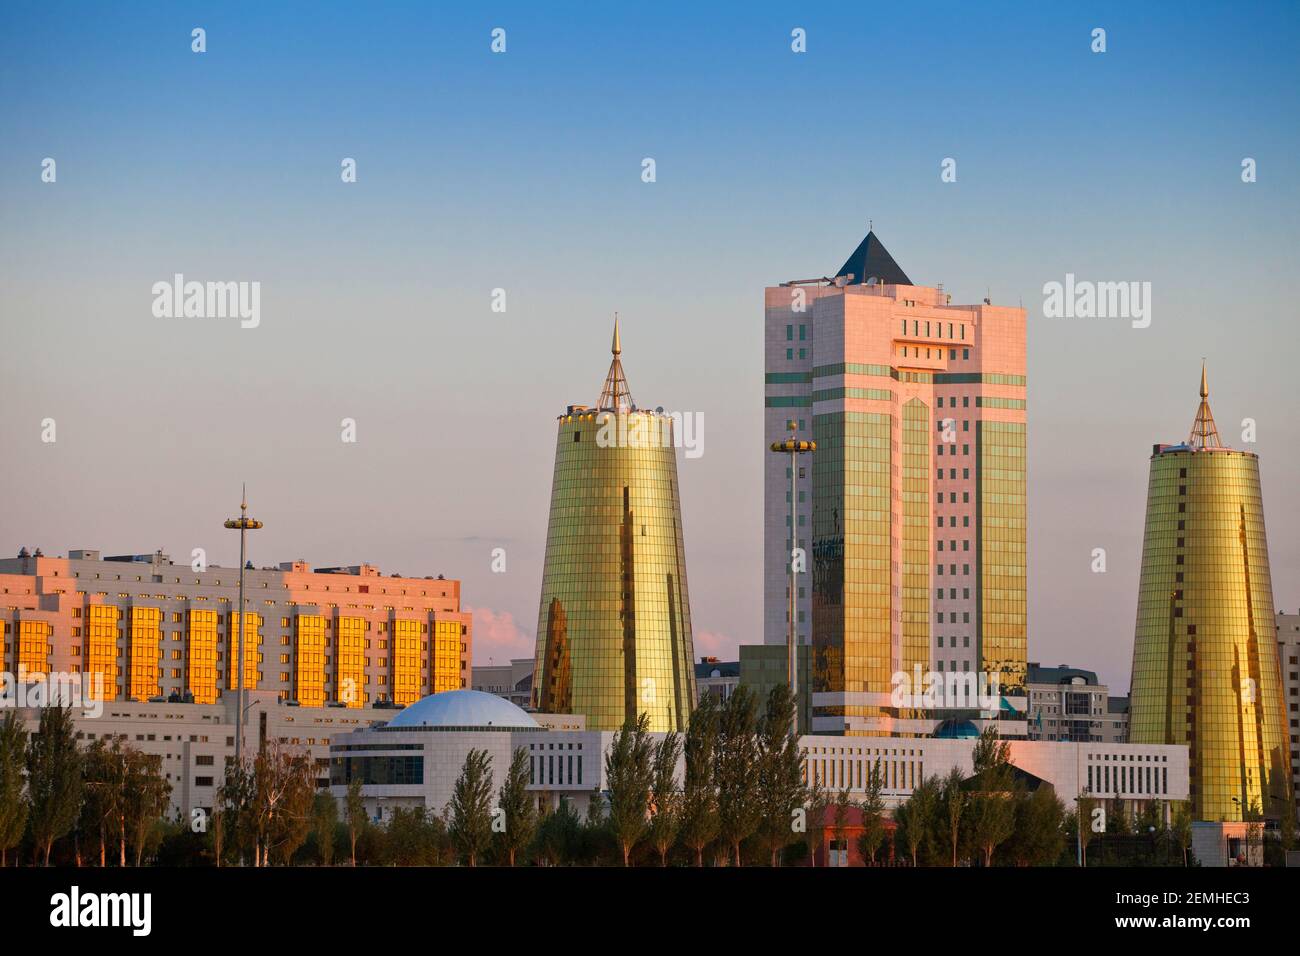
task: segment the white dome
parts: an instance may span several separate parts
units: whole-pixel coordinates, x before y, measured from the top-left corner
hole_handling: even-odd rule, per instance
[[[468,689],[443,692],[428,696],[406,707],[388,723],[387,727],[415,727],[537,729],[541,726],[522,709],[505,699],[492,694]]]

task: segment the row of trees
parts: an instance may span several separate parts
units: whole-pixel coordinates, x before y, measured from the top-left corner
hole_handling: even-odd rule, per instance
[[[754,696],[742,686],[723,705],[708,697],[695,712],[684,740],[671,732],[655,743],[644,716],[617,732],[605,759],[607,795],[594,794],[584,819],[565,802],[537,817],[528,799],[526,754],[518,750],[494,808],[490,759],[483,751],[471,753],[457,782],[455,794],[439,824],[427,823],[445,837],[440,857],[474,865],[484,859],[512,866],[525,858],[543,864],[651,861],[663,866],[673,859],[700,866],[707,860],[734,865],[763,861],[774,866],[804,858],[816,865],[818,848],[829,838],[832,846],[845,851],[850,830],[857,832],[856,847],[864,863],[922,866],[1073,865],[1078,851],[1087,865],[1089,845],[1103,844],[1110,852],[1104,863],[1138,865],[1187,864],[1191,819],[1187,804],[1177,805],[1172,825],[1166,825],[1162,805],[1151,803],[1131,822],[1118,801],[1098,818],[1096,803],[1081,799],[1079,814],[1070,813],[1048,784],[1029,790],[1010,763],[1010,746],[989,729],[975,744],[971,777],[954,768],[946,777],[925,777],[890,817],[886,810],[880,764],[869,768],[860,803],[847,790],[827,791],[819,780],[805,781],[797,742],[790,732],[795,706],[786,686],[777,686],[760,714]],[[684,777],[678,781],[675,768],[684,754]]]
[[[84,748],[78,745],[71,708],[43,708],[37,732],[29,735],[14,710],[0,720],[0,867],[25,850],[32,862],[48,866],[59,847],[59,859],[79,866],[90,863],[139,866],[160,857],[171,863],[250,861],[255,865],[292,862],[328,804],[338,816],[332,797],[316,800],[315,769],[309,755],[271,745],[241,765],[228,763],[211,818],[201,810],[188,821],[165,818],[172,790],[158,756],[143,753],[117,740],[101,739]],[[328,842],[332,850],[336,835],[331,831]]]
[[[174,865],[287,864],[419,865],[656,863],[720,864],[816,862],[826,840],[843,853],[852,830],[859,855],[868,865],[1069,865],[1078,851],[1086,864],[1187,865],[1191,823],[1187,805],[1179,805],[1170,826],[1155,803],[1131,820],[1121,807],[1080,799],[1078,814],[1069,814],[1049,786],[1026,789],[1009,762],[1009,745],[988,732],[975,744],[973,777],[954,769],[945,778],[923,778],[906,801],[887,815],[879,763],[869,768],[861,801],[806,780],[793,728],[794,702],[786,686],[778,685],[761,708],[749,689],[740,687],[724,704],[709,696],[698,707],[684,736],[672,732],[655,741],[644,715],[615,734],[605,758],[606,791],[593,794],[584,817],[563,799],[555,809],[539,809],[529,786],[528,752],[516,749],[497,789],[488,752],[470,751],[442,814],[399,808],[380,827],[367,818],[359,781],[350,786],[342,806],[329,794],[316,792],[316,768],[308,754],[271,744],[242,765],[228,764],[210,817],[165,820],[171,789],[156,757],[104,739],[79,749],[69,710],[45,709],[38,734],[28,735],[13,712],[0,723],[0,866],[16,851],[47,866],[53,852],[68,863],[129,866],[154,860]]]
[[[84,750],[77,745],[71,709],[45,708],[36,734],[29,735],[15,712],[9,711],[0,723],[0,866],[7,864],[10,852],[26,844],[31,850],[33,861],[48,865],[56,841],[66,837],[71,845],[71,853],[78,866],[89,857],[104,865],[111,854],[122,867],[130,859],[137,867],[156,845],[161,835],[159,827],[172,789],[160,770],[160,759],[114,742],[101,740]]]

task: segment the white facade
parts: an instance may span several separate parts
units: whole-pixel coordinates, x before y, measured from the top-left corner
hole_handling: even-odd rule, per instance
[[[233,760],[235,748],[235,703],[230,699],[211,705],[153,702],[105,702],[99,716],[86,709],[74,708],[74,722],[78,743],[86,748],[97,740],[118,740],[125,746],[160,758],[162,775],[172,787],[168,816],[188,819],[196,807],[211,811],[217,789],[223,782],[227,760]],[[289,706],[279,701],[276,691],[246,691],[248,713],[244,725],[244,755],[255,755],[262,743],[276,742],[286,749],[306,751],[315,763],[318,789],[327,787],[331,736],[392,718],[395,709],[330,707],[316,708]],[[28,732],[38,730],[41,710],[29,707],[18,709]]]
[[[1134,806],[1150,800],[1179,801],[1188,799],[1188,751],[1185,746],[1009,740],[1010,756],[1014,766],[1049,783],[1069,810],[1079,796],[1131,801]],[[972,775],[975,739],[901,738],[848,738],[840,736],[805,736],[800,739],[807,770],[829,790],[846,788],[858,800],[865,791],[864,783],[871,768],[879,760],[884,785],[883,794],[887,805],[892,808],[905,801],[923,777],[944,777],[955,767],[965,775]]]
[[[341,762],[350,759],[420,757],[417,775],[403,783],[365,783],[362,792],[372,818],[383,819],[392,807],[422,807],[437,814],[444,811],[470,749],[484,749],[492,756],[493,790],[498,791],[514,749],[525,748],[530,758],[530,787],[541,805],[556,806],[562,796],[581,814],[594,794],[608,789],[603,759],[615,733],[518,727],[512,729],[415,727],[388,729],[373,727],[335,736],[332,745],[331,789],[341,800],[348,789]],[[1013,740],[1009,742],[1013,765],[1050,783],[1069,810],[1079,795],[1128,801],[1134,811],[1147,801],[1180,802],[1188,797],[1187,747],[1178,746],[1051,742]],[[907,799],[922,777],[945,776],[954,766],[967,776],[973,773],[974,739],[805,736],[799,739],[804,755],[806,780],[818,779],[833,792],[845,788],[860,800],[869,768],[880,760],[886,804],[891,809]],[[363,773],[362,765],[353,763],[351,773]],[[685,766],[679,761],[679,782]]]

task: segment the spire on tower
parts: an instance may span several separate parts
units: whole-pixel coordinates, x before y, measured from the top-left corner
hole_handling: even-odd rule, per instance
[[[1203,359],[1200,388],[1199,392],[1201,400],[1188,442],[1189,446],[1194,449],[1223,448],[1208,402],[1208,390],[1206,366]]]
[[[597,403],[597,408],[603,410],[623,411],[635,408],[621,363],[621,341],[618,316],[616,312],[611,350],[613,357],[604,385]]]

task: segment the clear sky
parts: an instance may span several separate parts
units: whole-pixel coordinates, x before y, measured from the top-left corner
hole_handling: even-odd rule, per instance
[[[734,656],[737,643],[761,641],[762,288],[835,270],[874,221],[875,231],[916,283],[945,285],[957,301],[1023,302],[1029,313],[1030,659],[1094,668],[1121,690],[1128,682],[1150,444],[1185,438],[1196,410],[1200,358],[1209,358],[1212,405],[1226,442],[1260,453],[1276,603],[1300,607],[1297,249],[1300,245],[1300,7],[1292,3],[898,4],[609,4],[4,4],[0,17],[0,550],[98,548],[111,553],[206,549],[214,562],[235,564],[236,540],[221,529],[247,479],[252,512],[267,523],[253,541],[254,562],[375,563],[386,572],[458,576],[476,616],[477,661],[532,655],[557,416],[567,403],[595,401],[606,369],[612,312],[622,314],[625,371],[639,404],[704,413],[704,456],[680,463],[696,652]],[[1152,322],[1043,318],[1043,284],[1066,277],[1152,282]],[[261,282],[261,320],[155,318],[151,286],[178,272],[190,279]],[[1258,443],[1242,446],[1240,421],[1257,419]],[[207,53],[191,52],[192,28],[207,29]],[[1242,158],[1257,160],[1258,182],[1242,183]],[[1107,549],[1107,573],[1090,572],[1095,547]],[[340,181],[344,157],[357,160],[357,183]],[[356,419],[357,442],[341,442],[341,419]],[[791,52],[793,28],[807,30],[807,53]],[[957,182],[940,182],[940,163],[956,159]],[[489,50],[494,27],[506,29],[506,53]],[[506,548],[506,573],[491,573],[494,547]],[[1095,27],[1106,29],[1106,53],[1090,52]],[[40,181],[44,158],[56,160],[57,182]],[[643,158],[655,159],[657,182],[641,181]],[[506,289],[506,312],[490,310],[495,288]],[[41,441],[44,418],[56,420],[56,442]]]

